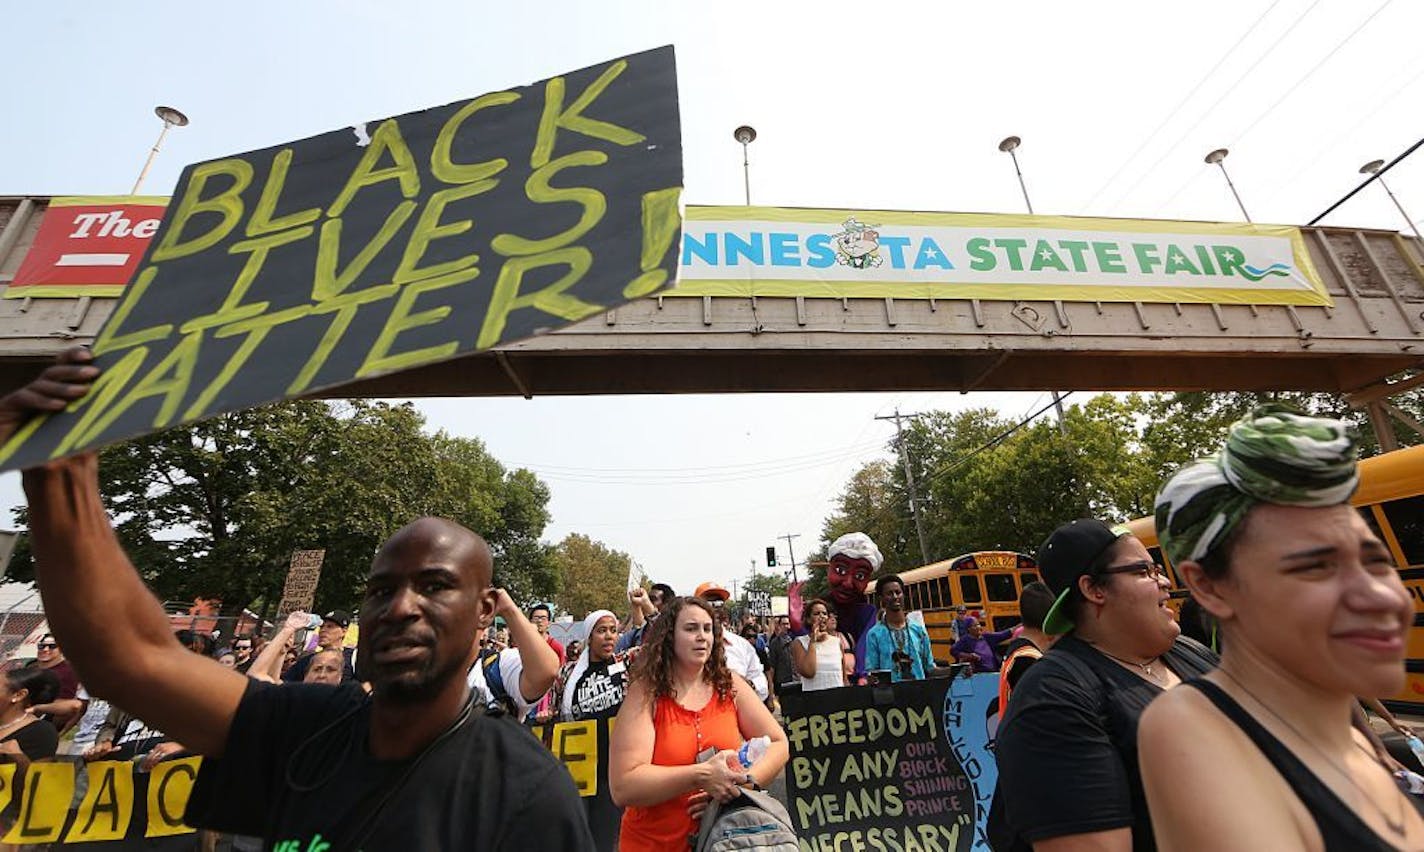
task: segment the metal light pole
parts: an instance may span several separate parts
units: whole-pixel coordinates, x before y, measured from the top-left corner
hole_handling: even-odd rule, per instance
[[[169,129],[175,126],[181,127],[189,124],[189,119],[180,111],[174,108],[166,106],[157,106],[154,113],[163,121],[163,129],[151,150],[130,194],[137,195]]]
[[[1391,200],[1409,225],[1417,239],[1424,243],[1424,237],[1420,233],[1419,228],[1406,212],[1395,195],[1390,189],[1381,176],[1375,179],[1384,189]],[[1383,160],[1377,159],[1363,165],[1358,171],[1362,174],[1377,174],[1384,164]]]
[[[734,132],[734,139],[742,145],[744,154],[744,196],[746,206],[750,206],[749,173],[748,145],[757,138],[756,130],[747,124],[737,128]]]
[[[1223,162],[1229,152],[1226,148],[1212,150],[1203,160],[1208,164],[1218,165],[1244,217],[1248,223],[1253,222],[1225,168]]]
[[[997,147],[1000,151],[1010,154],[1013,162],[1016,174],[1029,214],[1034,214],[1032,206],[1016,156],[1015,150],[1021,143],[1021,139],[1016,136],[1009,136],[1002,140]]]
[[[1008,136],[999,142],[998,149],[1002,152],[1008,153],[1011,157],[1027,210],[1031,216],[1034,212],[1018,162],[1015,151],[1021,144],[1022,140],[1016,136]],[[1056,391],[1050,391],[1054,405],[1060,432],[1060,434],[1066,435],[1066,427],[1064,423],[1064,414],[1060,394]]]

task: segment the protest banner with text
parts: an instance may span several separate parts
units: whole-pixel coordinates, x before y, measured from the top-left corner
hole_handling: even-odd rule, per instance
[[[786,769],[789,808],[802,850],[813,852],[847,849],[874,850],[878,852],[965,852],[989,849],[985,830],[998,768],[988,747],[997,719],[997,674],[901,682],[888,687],[853,687],[789,694],[781,699],[792,757]]]
[[[277,615],[279,621],[292,612],[299,610],[310,612],[313,605],[325,553],[325,549],[293,551]]]
[[[33,419],[0,450],[0,469],[23,467],[183,423],[487,349],[568,324],[671,285],[676,272],[680,234],[681,147],[673,49],[666,46],[533,84],[188,167],[136,273],[92,348],[104,373],[87,396],[59,414]]]
[[[582,798],[597,849],[611,849],[615,846],[623,810],[614,805],[608,786],[609,739],[616,719],[603,719],[556,723],[551,728],[539,727],[533,730],[548,746],[554,755],[569,771]]]
[[[15,790],[16,765],[0,764],[0,809],[18,802],[17,817],[0,842],[19,845],[55,844],[59,846],[107,841],[112,849],[152,849],[152,839],[192,833],[193,829],[183,823],[184,811],[202,759],[197,756],[159,762],[150,772],[139,771],[134,761],[97,761],[83,765],[68,761],[35,761],[23,776],[23,789]],[[88,774],[84,795],[74,801],[80,772]]]

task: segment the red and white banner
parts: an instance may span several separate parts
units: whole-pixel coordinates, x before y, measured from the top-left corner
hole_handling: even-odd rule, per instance
[[[168,199],[163,197],[135,196],[86,197],[54,197],[50,202],[32,245],[17,271],[15,278],[3,295],[7,298],[41,297],[118,296],[133,276],[164,214]]]

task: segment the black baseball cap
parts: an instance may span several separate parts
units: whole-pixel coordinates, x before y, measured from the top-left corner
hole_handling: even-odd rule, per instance
[[[1060,526],[1053,531],[1039,548],[1036,558],[1041,578],[1056,596],[1055,602],[1045,617],[1043,629],[1046,634],[1059,635],[1069,632],[1074,626],[1071,613],[1071,603],[1077,591],[1077,579],[1089,574],[1092,565],[1104,552],[1121,538],[1131,533],[1124,527],[1110,527],[1102,521],[1094,519],[1079,519]]]
[[[324,615],[322,619],[325,622],[331,622],[336,624],[344,629],[348,628],[352,620],[352,616],[349,612],[342,610],[333,610]]]

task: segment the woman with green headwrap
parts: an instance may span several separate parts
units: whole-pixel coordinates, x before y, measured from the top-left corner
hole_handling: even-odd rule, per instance
[[[1356,695],[1388,695],[1403,687],[1405,639],[1414,611],[1386,547],[1347,501],[1357,485],[1355,432],[1343,422],[1305,416],[1281,406],[1265,406],[1233,425],[1221,453],[1178,471],[1156,498],[1156,523],[1161,544],[1199,602],[1221,625],[1224,651],[1218,670],[1162,697],[1144,712],[1139,729],[1139,763],[1160,848],[1172,850],[1361,850],[1424,849],[1424,824],[1417,799],[1404,793],[1350,720]]]

